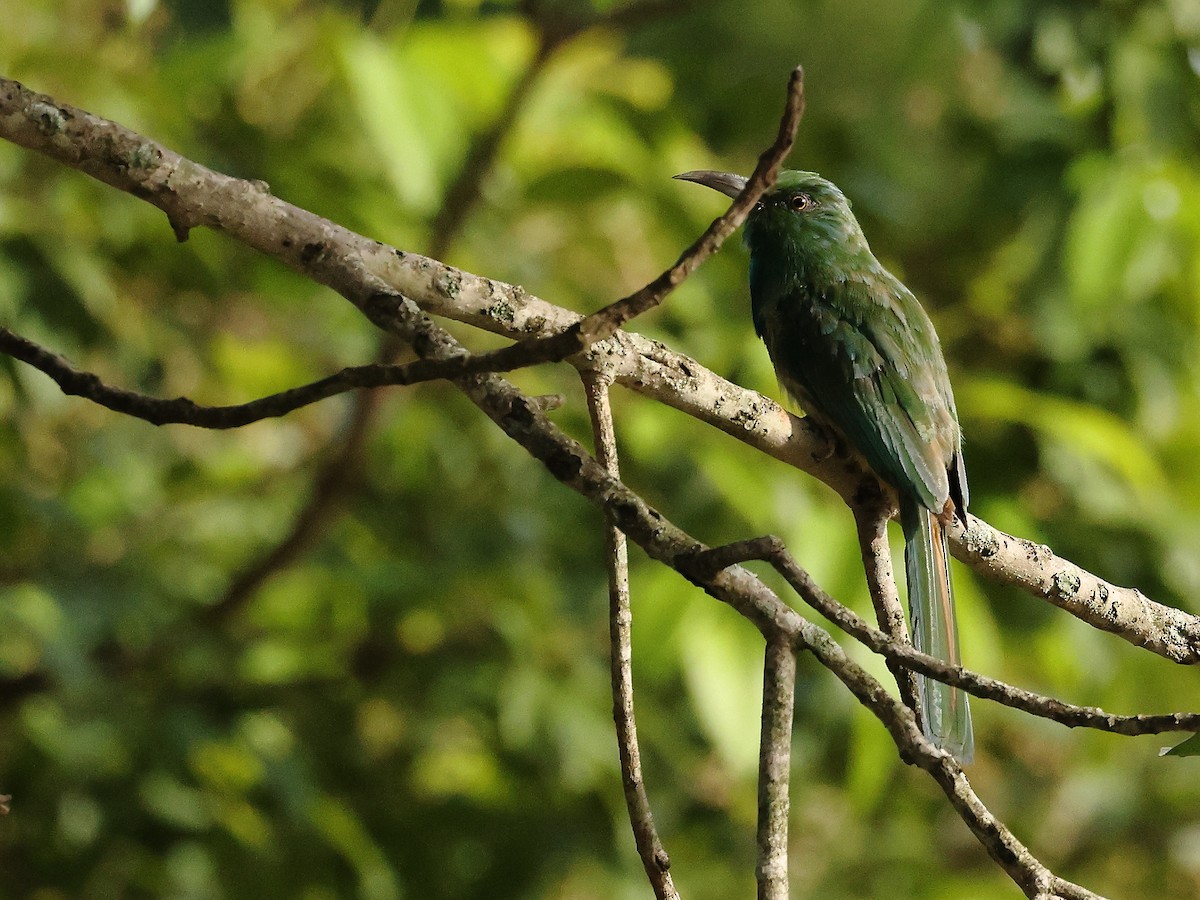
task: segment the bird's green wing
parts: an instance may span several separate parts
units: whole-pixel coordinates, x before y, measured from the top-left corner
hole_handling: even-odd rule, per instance
[[[756,320],[783,386],[817,419],[833,425],[864,455],[869,466],[898,489],[916,495],[927,508],[940,512],[951,492],[948,471],[959,449],[959,431],[943,358],[931,323],[912,295],[896,279],[887,276],[844,281],[832,295],[817,297],[798,289],[757,304]]]

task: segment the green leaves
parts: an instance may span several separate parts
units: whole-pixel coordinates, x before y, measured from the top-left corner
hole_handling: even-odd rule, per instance
[[[1073,175],[1081,194],[1068,237],[1067,260],[1073,298],[1078,305],[1081,326],[1088,329],[1119,327],[1137,306],[1162,303],[1188,304],[1181,312],[1193,319],[1195,312],[1190,303],[1195,249],[1200,236],[1200,179],[1191,167],[1174,158],[1111,159],[1093,155],[1076,164]]]
[[[1036,392],[1004,379],[967,377],[959,380],[956,392],[960,408],[970,410],[971,415],[985,420],[991,418],[1021,423],[1034,430],[1045,440],[1059,443],[1072,453],[1102,463],[1118,476],[1143,499],[1157,497],[1165,490],[1166,479],[1161,465],[1131,426],[1113,414],[1094,406],[1046,393]]]

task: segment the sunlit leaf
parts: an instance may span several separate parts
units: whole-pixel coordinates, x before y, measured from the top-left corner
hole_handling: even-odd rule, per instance
[[[740,627],[728,620],[721,609],[708,605],[694,605],[682,625],[680,638],[685,674],[697,716],[724,761],[739,775],[754,771],[758,758],[760,713],[762,690],[762,644],[756,632],[748,626]]]

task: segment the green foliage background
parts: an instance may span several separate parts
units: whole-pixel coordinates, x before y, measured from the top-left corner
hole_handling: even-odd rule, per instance
[[[699,166],[747,171],[774,133],[789,68],[806,65],[810,104],[792,164],[823,171],[850,195],[878,254],[928,303],[943,339],[967,436],[974,511],[999,527],[1042,542],[1107,578],[1200,613],[1200,1],[703,0],[617,8],[605,0],[390,2],[267,0],[11,0],[0,28],[0,72],[136,129],[217,170],[268,181],[277,195],[405,250],[427,250],[438,208],[473,145],[526,90],[447,261],[586,312],[650,280],[722,207],[721,198],[668,177]],[[13,794],[13,813],[0,821],[0,897],[613,898],[648,896],[625,819],[611,726],[600,521],[445,384],[392,391],[353,472],[355,484],[310,551],[225,622],[205,617],[234,576],[284,535],[347,424],[348,397],[228,434],[148,426],[64,396],[41,374],[0,358],[0,792]],[[197,230],[182,246],[150,206],[8,144],[0,144],[0,320],[118,384],[164,396],[233,404],[372,358],[378,337],[347,303],[222,237]],[[647,780],[678,884],[689,899],[749,896],[753,889],[754,774],[761,646],[748,624],[634,553],[635,663]],[[983,797],[1055,871],[1113,897],[1191,898],[1200,894],[1200,777],[1194,760],[1156,758],[1164,739],[1081,734],[977,702],[979,758],[971,773]],[[824,673],[802,658],[795,744],[792,864],[796,897],[1016,897],[926,777],[901,765],[883,731]],[[707,543],[776,532],[838,597],[867,609],[850,518],[833,496],[811,480],[651,401],[616,395],[625,480]],[[1126,712],[1200,708],[1198,677],[1022,595],[957,572],[968,665],[1066,699]],[[776,394],[770,367],[748,324],[744,252],[733,242],[660,309],[635,325],[738,382]],[[586,436],[579,386],[565,365],[519,374],[524,388],[569,395],[556,420]],[[458,327],[473,347],[494,341]]]

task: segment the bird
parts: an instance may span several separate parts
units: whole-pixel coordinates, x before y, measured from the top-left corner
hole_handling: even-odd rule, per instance
[[[749,279],[753,325],[766,347],[782,389],[835,441],[856,451],[872,472],[896,492],[905,544],[904,554],[912,641],[916,649],[954,666],[961,665],[946,528],[956,516],[965,526],[968,490],[962,451],[963,440],[945,360],[932,321],[912,292],[876,259],[843,191],[815,172],[784,170],[747,216],[743,239],[749,251]],[[974,757],[974,738],[967,695],[960,689],[918,674],[917,693],[924,736],[964,764]],[[748,179],[726,171],[696,170],[673,176],[737,198]]]

